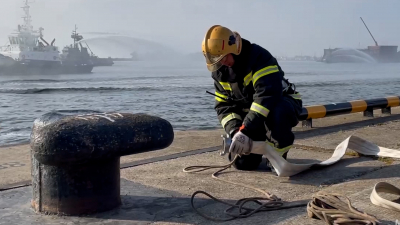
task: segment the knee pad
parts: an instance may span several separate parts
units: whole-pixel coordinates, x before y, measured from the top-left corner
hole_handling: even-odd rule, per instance
[[[286,159],[288,151],[292,148],[292,145],[287,146],[287,147],[282,148],[278,148],[277,149],[276,144],[272,143],[273,142],[266,141],[267,144],[273,147],[275,151],[279,154],[285,159]]]

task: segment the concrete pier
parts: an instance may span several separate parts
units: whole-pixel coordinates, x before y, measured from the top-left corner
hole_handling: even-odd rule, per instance
[[[223,200],[234,201],[241,198],[262,195],[252,190],[232,185],[213,179],[210,174],[216,170],[205,171],[195,174],[189,174],[182,171],[184,167],[195,165],[222,165],[228,163],[227,159],[218,155],[223,129],[203,131],[176,131],[174,141],[169,148],[121,157],[121,198],[122,204],[119,208],[97,214],[79,217],[36,214],[30,207],[30,201],[32,194],[30,167],[29,145],[12,146],[0,148],[0,224],[169,224],[219,224],[203,218],[193,211],[190,205],[190,197],[196,190],[203,190]],[[376,206],[371,203],[369,197],[375,184],[381,180],[400,187],[400,161],[395,159],[364,157],[348,152],[344,158],[336,164],[322,169],[307,171],[289,178],[278,177],[266,169],[265,165],[260,165],[259,170],[252,172],[237,171],[233,167],[220,175],[221,179],[238,182],[243,182],[270,192],[287,201],[311,200],[312,194],[320,190],[330,191],[346,195],[351,201],[354,207],[378,218],[382,224],[395,224],[397,219],[400,223],[400,213]],[[377,110],[374,114],[374,118],[364,117],[362,113],[358,113],[313,120],[313,128],[303,128],[300,123],[295,129],[296,140],[295,145],[288,154],[288,160],[297,163],[309,162],[315,160],[324,160],[330,157],[335,147],[350,135],[355,135],[381,146],[400,150],[400,109],[392,107],[392,115],[388,116]],[[324,224],[324,222],[307,217],[306,207],[258,213],[248,218],[230,221],[222,224]],[[195,204],[202,212],[215,217],[224,217],[223,212],[227,207],[200,195],[195,200]]]

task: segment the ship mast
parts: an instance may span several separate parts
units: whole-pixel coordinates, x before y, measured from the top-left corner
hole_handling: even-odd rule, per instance
[[[75,28],[73,32],[74,46],[73,44],[74,48],[76,48],[76,41],[77,31],[77,27],[75,23]]]
[[[22,7],[25,13],[25,14],[22,18],[24,19],[24,23],[22,27],[25,31],[30,32],[31,32],[33,27],[32,26],[31,24],[32,20],[30,14],[30,7],[28,3],[28,0],[25,0],[25,5]]]
[[[83,37],[77,33],[77,27],[75,24],[75,28],[72,33],[71,37],[74,41],[74,45],[73,46],[74,48],[78,48],[78,44],[77,44],[81,39],[82,41]]]

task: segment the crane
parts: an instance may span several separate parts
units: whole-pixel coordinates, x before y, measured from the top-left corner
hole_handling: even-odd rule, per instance
[[[361,16],[360,18],[364,24],[370,34],[374,41],[376,46],[378,46],[378,44],[374,37],[373,36],[365,23],[362,18]]]

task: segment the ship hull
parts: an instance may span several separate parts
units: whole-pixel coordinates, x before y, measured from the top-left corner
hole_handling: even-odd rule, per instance
[[[93,63],[95,67],[104,66],[112,66],[114,64],[113,60],[112,60],[109,58],[92,58],[91,60]]]
[[[84,65],[63,65],[61,71],[62,69],[62,73],[67,74],[84,74],[91,73],[94,67],[95,66],[86,64]]]
[[[89,64],[71,64],[51,63],[47,63],[37,62],[31,61],[33,62],[17,62],[9,63],[11,62],[3,63],[0,62],[0,75],[48,75],[69,74],[84,74],[91,73],[93,69],[93,65]]]

